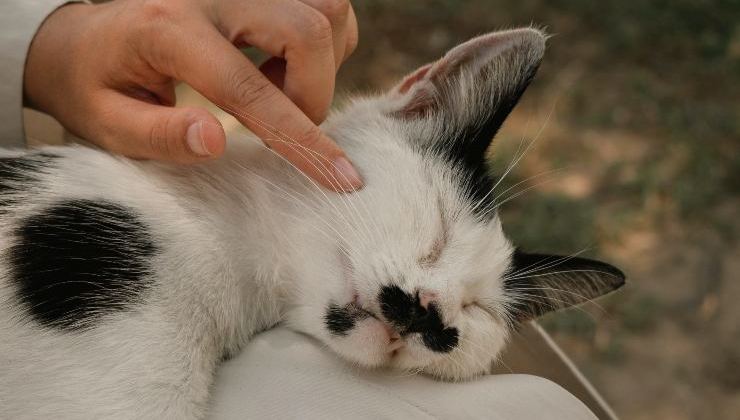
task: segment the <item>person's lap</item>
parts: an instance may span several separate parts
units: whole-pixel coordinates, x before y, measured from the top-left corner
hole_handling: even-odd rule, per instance
[[[236,357],[224,363],[219,370],[214,389],[214,397],[211,417],[215,419],[274,418],[485,418],[512,419],[542,418],[565,419],[595,419],[594,415],[578,399],[556,384],[545,379],[529,375],[489,375],[476,380],[459,383],[440,382],[427,377],[391,371],[369,371],[350,366],[312,339],[284,328],[278,328],[259,335]]]

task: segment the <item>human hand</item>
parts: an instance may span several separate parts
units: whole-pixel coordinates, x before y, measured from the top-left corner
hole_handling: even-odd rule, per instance
[[[217,119],[205,110],[198,108],[175,108],[174,82],[183,81],[234,116],[273,149],[315,180],[334,190],[349,191],[361,187],[362,181],[342,150],[316,126],[326,117],[332,98],[337,70],[357,44],[357,25],[349,0],[116,0],[98,5],[72,4],[62,7],[50,15],[38,31],[29,50],[24,77],[24,91],[30,105],[55,117],[70,131],[107,149],[130,157],[190,163],[220,156],[225,148],[225,134]],[[255,46],[273,57],[257,69],[235,46]]]

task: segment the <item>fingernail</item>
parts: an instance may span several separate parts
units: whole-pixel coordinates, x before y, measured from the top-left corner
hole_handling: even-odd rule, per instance
[[[186,142],[190,150],[195,154],[199,156],[208,156],[212,153],[207,149],[203,134],[203,124],[202,120],[197,122],[193,123],[188,127],[186,134]]]
[[[359,188],[363,185],[363,181],[358,173],[351,163],[345,157],[338,157],[333,163],[335,177],[344,188],[348,191],[353,191]]]

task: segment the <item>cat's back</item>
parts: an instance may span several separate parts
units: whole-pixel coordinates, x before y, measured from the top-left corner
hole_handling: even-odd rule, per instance
[[[195,179],[185,171],[179,176],[156,164],[145,164],[84,147],[60,147],[27,152],[0,151],[0,407],[0,417],[57,416],[53,408],[66,407],[74,398],[76,407],[97,407],[101,412],[65,412],[71,418],[106,416],[106,411],[163,413],[156,399],[158,383],[182,384],[185,393],[197,401],[206,399],[207,384],[192,384],[185,372],[211,370],[221,351],[218,332],[229,327],[216,324],[215,303],[203,301],[205,295],[225,308],[237,306],[238,292],[229,288],[231,272],[219,247],[224,246],[207,219],[197,214],[199,208],[194,195],[183,187]],[[137,407],[120,407],[121,400],[113,389],[136,394]],[[137,377],[152,377],[136,389],[126,387]],[[42,402],[32,395],[46,395]],[[108,374],[99,376],[102,365]]]

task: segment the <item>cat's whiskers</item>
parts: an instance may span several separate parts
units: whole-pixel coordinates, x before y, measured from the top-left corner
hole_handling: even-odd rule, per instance
[[[268,131],[276,133],[286,139],[290,140],[290,142],[282,141],[294,147],[297,146],[306,150],[317,156],[322,160],[326,161],[327,159],[323,156],[312,150],[305,147],[285,133],[277,128],[267,123],[255,116],[247,112],[240,113],[235,110],[219,105],[218,106],[237,115],[250,119],[258,125]],[[368,220],[373,222],[376,233],[381,231],[380,227],[373,217],[369,209],[368,204],[362,196],[359,200],[363,208],[366,217],[358,217],[363,224]],[[328,171],[336,182],[333,170]],[[367,225],[365,226],[368,236],[371,231]],[[342,173],[345,182],[349,183],[346,175]],[[306,175],[292,165],[301,175]]]
[[[540,177],[553,174],[559,172],[563,171],[567,168],[557,168],[538,173],[514,184],[503,191],[491,200],[492,203],[496,203],[500,197],[504,195],[508,192],[514,189],[520,185]],[[502,201],[504,202],[510,200],[508,198]],[[486,211],[486,214],[490,213],[490,211]],[[516,193],[512,193],[513,197]]]
[[[577,270],[568,270],[562,271],[548,272],[544,274],[537,274],[524,276],[510,277],[504,278],[507,280],[516,280],[520,279],[533,278],[543,276],[547,276],[566,273],[581,272],[587,272],[598,273],[606,275],[617,278],[618,276],[612,273],[607,272],[593,269],[579,269]]]
[[[488,197],[503,181],[506,177],[523,158],[533,147],[549,123],[556,107],[557,101],[555,101],[547,115],[544,122],[536,134],[523,151],[517,156],[516,154],[511,163],[487,194],[477,203],[473,209],[474,213],[483,204]],[[517,152],[521,149],[521,141]],[[485,214],[490,213],[490,210],[485,212]],[[525,139],[523,134],[522,141]]]
[[[342,218],[351,229],[354,225],[345,217],[345,213],[340,211],[338,208],[331,203],[328,204],[331,204],[331,208],[327,207],[330,213],[338,217]],[[324,218],[321,218],[317,212],[312,209],[313,214],[317,216],[341,238],[344,243],[350,243],[344,235],[340,234],[336,227],[327,222]],[[330,200],[323,200],[312,190],[308,190],[312,193],[313,197],[317,199],[321,202],[327,202]],[[269,182],[273,187],[278,188],[277,184],[273,182]],[[265,148],[272,153],[276,154],[275,152],[268,148]],[[295,201],[299,202],[303,200],[297,199]],[[264,176],[259,179],[265,180]],[[321,193],[326,197],[322,190]],[[299,172],[301,177],[303,174]],[[280,189],[284,191],[281,187]]]
[[[365,224],[365,231],[361,231],[361,226],[358,226],[356,222],[358,220],[363,221],[363,218],[359,216],[357,209],[343,194],[339,194],[338,196],[347,212],[340,211],[333,203],[329,203],[333,208],[333,212],[336,217],[340,217],[344,221],[348,228],[352,229],[359,236],[364,237],[366,242],[369,234],[367,226]],[[300,155],[305,157],[305,154],[294,148],[299,147],[306,148],[302,145],[289,143],[275,138],[273,141],[281,142],[285,143]],[[332,172],[327,169],[323,163],[319,162],[335,181],[336,179]],[[317,167],[314,163],[309,160],[310,163],[320,172],[324,174],[323,170]],[[312,153],[317,153],[307,148],[305,149]],[[351,216],[353,212],[355,216]],[[273,153],[275,152],[270,149]]]
[[[348,206],[352,208],[351,211],[353,211],[355,216],[356,217],[350,220],[358,220],[363,224],[364,232],[358,232],[363,234],[365,242],[369,242],[370,228],[366,223],[366,219],[370,219],[370,215],[368,212],[366,203],[363,201],[360,202],[365,206],[363,209],[366,217],[363,217],[353,202],[343,194],[340,194],[340,199],[349,212]],[[316,155],[324,160],[327,159],[314,151],[305,147],[305,146],[298,144],[293,144],[285,142],[292,148],[298,147],[305,149],[306,153],[311,153]],[[323,167],[328,171],[332,178],[336,181],[336,178],[333,171],[329,171],[325,164],[320,162]],[[299,151],[295,151],[305,157],[305,155]],[[353,222],[352,227],[359,228]],[[342,174],[346,182],[347,181],[346,175]],[[276,140],[280,142],[284,142],[283,140]]]
[[[546,307],[553,311],[560,309],[571,309],[572,308],[585,314],[590,318],[595,321],[593,314],[587,311],[580,306],[576,305],[572,305],[572,302],[548,296],[546,298],[540,295],[536,295],[527,293],[516,292],[511,295],[517,300],[523,302],[529,302]],[[586,298],[583,303],[593,303],[598,306],[593,300]],[[564,305],[563,308],[558,307],[553,303],[560,303]],[[606,312],[603,307],[598,307],[601,311]]]
[[[479,352],[489,357],[493,357],[495,353],[490,349],[486,348],[480,343],[461,336],[459,338],[460,343],[465,343],[471,347],[473,347],[471,350]],[[465,356],[469,356],[471,354],[464,351],[462,346],[458,346],[460,352]],[[486,335],[490,338],[493,334],[485,332],[480,336]],[[479,360],[482,358],[475,358]]]
[[[307,148],[291,137],[282,131],[248,112],[240,112],[218,104],[216,105],[234,114],[250,120],[260,127],[280,138],[270,140],[281,142],[289,146],[302,157],[307,158],[306,154],[296,149],[297,146],[310,151],[320,158],[319,161],[323,168],[319,168],[312,159],[307,159],[309,163],[335,187],[341,187],[340,183],[337,179],[333,168],[327,168],[326,164],[322,162],[327,160],[325,157]],[[342,213],[337,210],[333,203],[325,193],[321,187],[317,185],[315,181],[306,175],[290,161],[270,148],[262,144],[268,150],[286,162],[308,180],[325,198],[348,224],[352,226],[344,217]],[[348,199],[339,194],[339,199],[345,203],[346,208]],[[346,175],[342,174],[346,183],[348,180]],[[368,229],[365,233],[365,237],[370,234]],[[359,215],[354,207],[356,216],[360,216]],[[363,217],[357,217],[362,221]],[[253,137],[248,136],[251,140]]]
[[[250,120],[256,125],[272,134],[277,136],[277,138],[270,138],[269,141],[278,141],[286,144],[292,147],[300,143],[279,129],[262,120],[250,113],[246,112],[240,112],[225,105],[215,104],[231,114]],[[314,180],[306,175],[291,162],[284,157],[273,150],[264,143],[253,136],[244,136],[262,146],[267,150],[286,162],[298,172],[297,173],[305,178],[318,190],[323,193],[323,191]],[[316,164],[309,160],[311,164],[320,174],[324,175],[332,186],[336,187],[340,186],[336,178],[330,179],[324,171],[326,167],[323,169],[319,168]],[[331,201],[325,195],[327,201]],[[303,153],[301,157],[306,157]],[[298,152],[295,148],[294,151]]]
[[[534,143],[537,138],[533,139],[522,151],[522,146],[524,143],[524,136],[523,136],[511,162],[507,166],[507,167],[497,181],[491,188],[472,208],[472,212],[476,212],[480,207],[480,206],[484,204],[488,198],[503,181],[506,177],[514,168],[521,160],[530,149]]]
[[[308,205],[303,197],[296,197],[279,185],[240,164],[237,164],[247,173],[270,185],[277,190],[283,193],[282,196],[271,190],[264,190],[277,197],[285,199],[290,198],[293,203],[302,205],[306,209],[311,212],[314,216],[328,228],[332,230],[344,243],[347,243],[347,239],[332,225],[321,216],[315,209]],[[325,237],[333,242],[335,239],[330,236],[325,232],[318,228],[309,224],[309,226],[313,228],[318,232],[322,233]],[[292,216],[295,220],[302,221],[305,227],[305,220],[302,220],[291,214],[285,212],[282,214]],[[301,195],[297,191],[296,194]]]
[[[502,201],[497,203],[492,203],[492,206],[485,211],[483,215],[487,215],[501,207],[505,203],[520,196],[529,191],[553,181],[553,179],[546,179],[545,181],[539,182],[521,190],[514,194],[513,194]]]
[[[273,154],[285,162],[297,171],[298,175],[303,177],[309,181],[309,185],[313,186],[323,197],[318,196],[313,189],[309,190],[313,193],[314,198],[320,199],[323,198],[323,202],[329,204],[333,209],[336,216],[340,217],[348,224],[350,224],[344,215],[344,213],[339,210],[333,202],[323,190],[316,182],[301,171],[291,162],[270,148],[260,141],[250,136],[244,136],[248,139],[254,141],[261,146],[265,148],[268,152]],[[283,142],[287,144],[291,147],[293,147],[292,143],[277,139],[271,139],[272,141]],[[323,174],[323,171],[312,162],[310,162],[319,172]]]
[[[585,303],[587,302],[592,304],[605,314],[607,313],[606,309],[604,308],[593,299],[578,293],[568,290],[550,287],[532,287],[530,288],[518,288],[517,291],[547,291],[561,293],[567,295],[571,295],[580,299]],[[551,297],[547,295],[546,299],[551,299]]]
[[[448,353],[443,353],[442,356],[443,358],[452,363],[459,372],[466,372],[465,366],[463,363],[451,354],[452,352]],[[455,349],[458,353],[465,356],[469,354],[458,345]]]
[[[572,254],[556,259],[552,261],[546,261],[537,264],[533,264],[505,275],[504,279],[519,275],[529,274],[529,273],[541,271],[566,262],[589,250],[591,247],[586,247]]]
[[[292,199],[292,204],[299,204],[309,211],[321,221],[325,223],[328,227],[332,227],[313,207],[308,205],[309,200],[305,196],[305,195],[295,190],[289,191],[283,187],[261,175],[255,171],[247,167],[243,164],[233,160],[233,164],[237,166],[240,170],[262,181],[283,193],[282,197],[273,191],[268,189],[262,190],[275,196],[283,198],[287,197]],[[298,195],[297,198],[294,194]]]

